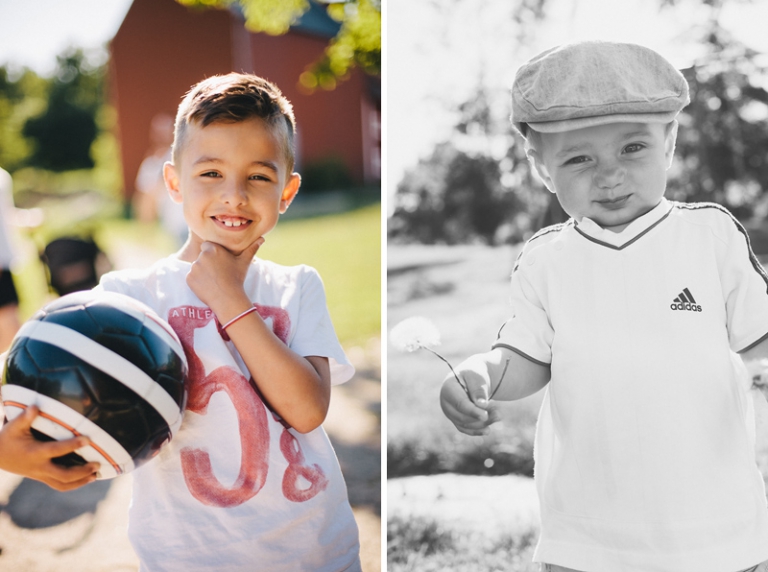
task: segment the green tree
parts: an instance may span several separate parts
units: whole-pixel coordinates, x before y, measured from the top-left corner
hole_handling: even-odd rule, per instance
[[[381,70],[381,0],[328,0],[323,2],[327,7],[328,14],[341,25],[338,33],[330,42],[321,59],[309,65],[299,79],[302,85],[310,91],[317,88],[334,89],[338,80],[344,78],[352,68],[358,67],[369,75],[379,75]],[[310,0],[175,0],[182,5],[201,8],[228,8],[235,4],[239,5],[245,18],[245,26],[249,31],[278,35],[286,33],[310,7]]]
[[[502,241],[519,241],[532,225],[529,213],[542,211],[547,196],[533,180],[521,145],[517,144],[508,122],[497,113],[502,107],[493,103],[487,92],[481,88],[474,98],[459,106],[459,116],[452,141],[439,144],[432,154],[407,173],[397,188],[394,212],[389,222],[388,233],[393,240],[455,244],[479,240],[492,245]]]
[[[56,172],[78,169],[89,169],[94,167],[94,162],[91,156],[91,147],[98,134],[96,116],[102,103],[103,93],[103,69],[89,70],[85,64],[85,59],[81,50],[71,50],[57,58],[58,64],[56,74],[51,83],[46,110],[40,114],[27,120],[22,130],[23,135],[33,141],[33,150],[28,160],[28,165]]]
[[[18,75],[12,74],[4,67],[0,67],[0,166],[7,170],[12,172],[21,167],[26,161],[31,151],[31,145],[21,134],[23,125],[28,118],[39,113],[44,108],[48,82],[36,75],[33,71],[26,69]]]

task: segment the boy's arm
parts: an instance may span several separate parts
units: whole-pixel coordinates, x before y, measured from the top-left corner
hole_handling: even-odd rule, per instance
[[[39,411],[35,406],[27,408],[21,415],[4,425],[0,431],[0,469],[12,473],[40,481],[59,491],[73,490],[95,480],[98,463],[88,463],[82,466],[66,468],[52,463],[53,458],[65,455],[89,444],[89,440],[83,436],[62,441],[41,442],[35,439],[31,432],[31,426]]]
[[[327,358],[316,356],[302,357],[286,346],[256,312],[252,312],[227,328],[227,333],[240,354],[263,397],[278,414],[297,431],[306,433],[320,426],[326,417],[330,401],[330,367]],[[209,242],[203,243],[201,253],[187,276],[187,283],[193,291],[215,314],[222,325],[254,306],[244,291],[243,284],[249,267],[264,238],[261,238],[239,255],[234,255],[223,247]]]
[[[488,352],[473,355],[454,369],[468,387],[469,397],[451,374],[444,380],[440,396],[441,408],[445,414],[461,432],[471,435],[482,435],[487,433],[487,427],[501,418],[495,400],[507,401],[521,399],[535,393],[547,385],[550,378],[550,367],[532,361],[506,347],[498,347]],[[488,401],[492,394],[494,401]]]

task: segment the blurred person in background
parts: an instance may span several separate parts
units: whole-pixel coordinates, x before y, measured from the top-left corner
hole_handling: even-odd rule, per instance
[[[9,228],[9,222],[12,218],[12,214],[15,209],[13,200],[11,175],[0,167],[0,352],[7,350],[20,325],[18,296],[10,269],[14,258],[14,249]]]
[[[163,179],[163,165],[171,159],[171,144],[173,140],[173,118],[167,113],[158,113],[153,118],[150,125],[150,145],[147,154],[141,164],[135,181],[134,210],[138,219],[143,222],[151,222],[159,220],[164,229],[171,235],[179,246],[187,240],[188,228],[184,220],[181,206],[171,200]]]

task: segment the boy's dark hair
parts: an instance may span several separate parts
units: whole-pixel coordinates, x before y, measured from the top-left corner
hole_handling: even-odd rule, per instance
[[[174,162],[178,163],[179,154],[186,141],[188,124],[198,123],[202,128],[216,122],[234,123],[254,118],[260,118],[273,129],[281,144],[286,161],[288,174],[292,172],[294,164],[294,148],[295,120],[292,105],[274,84],[256,75],[237,73],[232,73],[222,76],[212,76],[194,85],[186,95],[179,106],[176,117],[172,153]]]

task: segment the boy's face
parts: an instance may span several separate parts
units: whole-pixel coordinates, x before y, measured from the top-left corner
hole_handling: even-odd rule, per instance
[[[190,239],[182,251],[182,259],[195,261],[204,241],[215,242],[236,255],[274,228],[280,215],[285,212],[298,191],[301,178],[295,173],[289,175],[278,133],[258,117],[237,123],[213,123],[205,127],[195,124],[189,124],[186,140],[176,164],[166,163],[164,175],[169,192],[174,201],[182,204],[185,219],[190,229]]]
[[[671,164],[675,143],[677,124],[614,123],[558,133],[542,133],[537,136],[540,140],[539,148],[528,151],[535,167],[549,189],[556,194],[564,210],[577,221],[587,216],[604,228],[619,232],[635,219],[653,209],[662,198],[666,187],[666,172]]]

